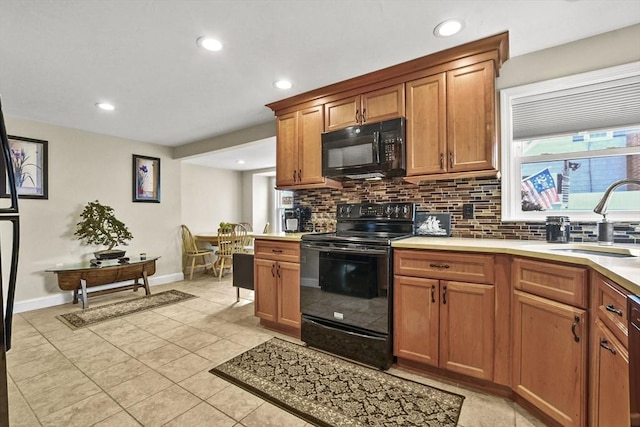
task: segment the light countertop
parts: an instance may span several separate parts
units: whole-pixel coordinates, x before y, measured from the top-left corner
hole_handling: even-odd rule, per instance
[[[302,236],[310,233],[286,233],[283,232],[279,233],[252,233],[252,235],[255,239],[272,240],[296,241],[299,242]]]
[[[629,251],[637,256],[624,258],[561,251],[557,249],[592,249],[597,250],[603,247],[593,243],[549,243],[542,241],[491,239],[448,238],[416,237],[418,236],[400,240],[392,243],[393,248],[404,248],[468,252],[499,253],[523,256],[587,266],[592,268],[636,295],[640,295],[640,246],[632,245],[614,244],[609,250]]]

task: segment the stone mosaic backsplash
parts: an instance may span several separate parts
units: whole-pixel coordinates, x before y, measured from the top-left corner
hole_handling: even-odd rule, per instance
[[[335,219],[336,204],[368,202],[372,203],[393,202],[410,202],[417,203],[417,210],[451,214],[452,230],[452,237],[504,239],[533,240],[546,240],[545,224],[524,222],[500,222],[501,200],[500,181],[496,178],[461,179],[423,182],[419,185],[409,184],[398,178],[376,181],[348,181],[343,184],[343,189],[323,189],[299,190],[295,192],[296,205],[311,207],[314,214]],[[640,244],[640,221],[631,223],[616,223],[614,230],[614,243],[625,243]],[[597,222],[575,222],[571,221],[571,242],[597,242]],[[474,204],[474,219],[462,219],[462,205],[468,203]]]

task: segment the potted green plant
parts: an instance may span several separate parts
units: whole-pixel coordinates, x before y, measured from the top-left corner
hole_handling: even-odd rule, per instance
[[[126,251],[113,248],[117,245],[126,245],[133,237],[126,225],[115,217],[113,208],[102,204],[97,200],[87,204],[81,214],[81,220],[77,224],[76,230],[74,234],[87,244],[103,245],[108,247],[107,249],[93,252],[97,259],[113,259],[123,257]]]

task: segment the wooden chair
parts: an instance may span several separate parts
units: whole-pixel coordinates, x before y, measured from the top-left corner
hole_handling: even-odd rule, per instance
[[[221,279],[225,268],[231,268],[233,263],[233,255],[235,247],[235,241],[236,239],[234,227],[228,227],[223,229],[221,228],[218,229],[218,249],[216,252],[217,257],[215,264],[215,268],[219,269],[219,273],[218,275],[220,281]]]
[[[253,253],[253,245],[252,238],[249,236],[247,228],[241,223],[238,224],[234,224],[235,238],[235,245],[234,252],[241,253]]]
[[[183,254],[186,258],[184,270],[185,270],[190,258],[191,260],[191,265],[190,280],[192,280],[196,258],[202,257],[206,270],[208,256],[210,260],[210,265],[212,269],[214,265],[213,250],[207,249],[201,249],[197,247],[195,239],[193,235],[187,226],[181,224]]]

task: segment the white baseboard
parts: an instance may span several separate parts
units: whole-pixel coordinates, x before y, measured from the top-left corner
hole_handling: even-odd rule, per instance
[[[14,313],[19,313],[65,304],[71,302],[73,299],[73,292],[69,291],[62,291],[61,293],[23,301],[16,301],[14,305]],[[182,272],[159,276],[155,276],[149,277],[149,287],[153,286],[165,284],[183,280],[184,276]],[[91,291],[107,289],[132,283],[133,282],[128,281],[124,282],[119,282],[107,285],[91,287]]]

